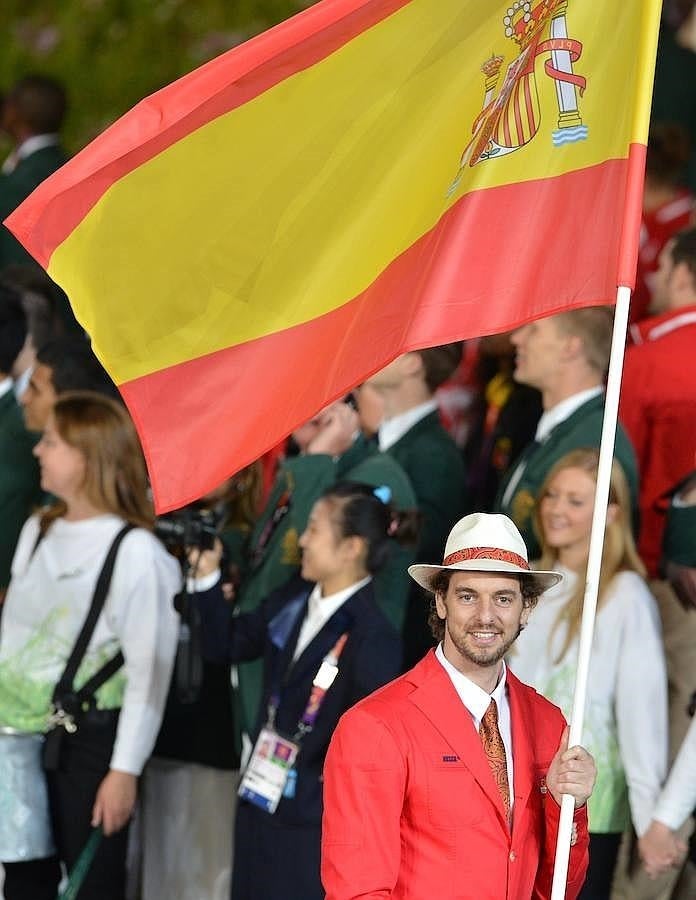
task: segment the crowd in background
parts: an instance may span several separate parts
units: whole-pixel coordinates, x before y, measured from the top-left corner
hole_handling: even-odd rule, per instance
[[[404,354],[298,429],[277,448],[187,508],[155,522],[147,494],[144,465],[128,415],[62,293],[2,227],[0,236],[0,592],[0,738],[47,729],[51,678],[63,684],[72,646],[64,609],[76,604],[74,634],[95,598],[89,585],[104,576],[103,611],[70,675],[69,694],[99,675],[114,649],[126,657],[92,689],[89,723],[77,733],[95,736],[89,752],[70,734],[48,773],[48,796],[42,800],[53,834],[39,850],[13,855],[0,843],[7,899],[52,897],[63,872],[78,860],[92,824],[102,824],[106,837],[79,897],[187,900],[232,897],[311,899],[317,890],[322,762],[334,723],[349,705],[417,662],[434,645],[428,598],[405,574],[413,561],[438,564],[452,524],[471,511],[501,512],[514,520],[539,568],[563,571],[565,582],[542,599],[508,661],[512,670],[570,713],[613,316],[609,306],[568,311],[499,335]],[[590,803],[591,862],[584,898],[685,898],[694,895],[696,851],[687,852],[696,798],[696,728],[690,725],[696,681],[696,385],[696,217],[692,175],[696,130],[696,73],[696,14],[691,3],[667,5],[658,61],[654,122],[650,133],[639,266],[626,353],[584,740],[597,762],[598,784]],[[312,667],[276,701],[274,642],[282,612],[303,596],[308,611],[286,664],[292,672],[323,636],[338,639],[316,600],[340,595],[349,585],[355,593],[335,605],[367,632],[354,659],[347,649],[341,698],[323,707],[324,721],[302,747],[296,794],[284,796],[273,818],[236,797],[239,777],[269,713],[297,721],[311,684]],[[14,144],[0,175],[1,219],[66,159],[58,138],[67,101],[59,83],[39,75],[22,78],[6,95],[0,124]],[[306,886],[287,879],[297,862],[311,877]],[[104,562],[112,545],[115,564],[106,576]]]

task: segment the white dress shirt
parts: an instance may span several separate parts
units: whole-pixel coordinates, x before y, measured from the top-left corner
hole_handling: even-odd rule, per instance
[[[297,659],[337,610],[354,594],[371,581],[371,577],[369,576],[342,590],[330,595],[322,596],[320,584],[316,584],[310,595],[306,614],[302,624],[293,656],[293,661]]]
[[[33,366],[30,366],[22,373],[14,379],[13,388],[18,402],[27,389],[33,373]]]
[[[602,394],[604,390],[600,385],[572,395],[548,410],[544,411],[538,422],[535,435],[535,440],[541,443],[545,441],[553,429],[568,418],[579,408],[593,398]]]
[[[437,401],[430,400],[402,413],[382,421],[379,428],[378,437],[379,448],[383,453],[399,441],[411,428],[425,417],[438,409]]]
[[[455,668],[446,658],[440,642],[435,652],[436,657],[447,673],[461,701],[471,715],[475,729],[479,731],[481,721],[492,700],[496,702],[498,713],[498,726],[505,749],[511,811],[514,803],[514,786],[513,777],[514,773],[510,710],[506,689],[506,667],[504,661],[500,679],[494,691],[490,695]]]
[[[600,385],[580,392],[569,397],[544,412],[538,422],[535,434],[535,441],[540,444],[546,441],[554,428],[566,420],[584,404],[593,398],[603,393],[603,389]],[[527,464],[526,457],[519,462],[510,479],[503,495],[502,502],[504,506],[508,506],[523,475]]]
[[[8,393],[12,390],[13,386],[13,381],[11,377],[8,377],[0,380],[0,398],[4,397]]]

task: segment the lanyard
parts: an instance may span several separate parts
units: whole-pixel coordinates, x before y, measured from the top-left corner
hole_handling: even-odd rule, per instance
[[[288,487],[279,497],[273,512],[271,516],[265,524],[251,553],[251,568],[254,572],[260,567],[264,560],[266,548],[279,526],[290,510],[292,496],[291,491]]]
[[[348,638],[348,633],[344,632],[338,639],[330,651],[324,658],[313,680],[310,695],[303,714],[298,723],[293,741],[298,742],[312,731],[325,697],[326,693],[333,683],[338,673],[338,663]],[[274,728],[276,715],[280,700],[280,692],[276,691],[271,697],[268,709],[268,722],[270,727]]]

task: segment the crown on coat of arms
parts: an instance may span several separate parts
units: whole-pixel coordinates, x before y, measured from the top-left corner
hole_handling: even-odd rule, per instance
[[[543,0],[534,4],[528,0],[516,0],[507,10],[503,20],[505,28],[505,35],[513,40],[523,49],[528,45],[537,33],[540,24],[545,22],[561,7],[567,5],[567,0]]]
[[[503,56],[493,55],[482,64],[481,69],[486,78],[492,78],[497,76],[504,60]]]

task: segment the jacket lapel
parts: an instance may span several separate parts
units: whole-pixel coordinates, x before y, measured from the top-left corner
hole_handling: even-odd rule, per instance
[[[534,737],[530,730],[529,724],[532,720],[532,712],[523,686],[508,668],[506,677],[511,720],[514,770],[514,787],[513,830],[516,834],[524,825],[525,813],[530,793],[535,786],[535,760],[533,752]]]
[[[300,595],[292,601],[269,623],[268,632],[274,648],[275,666],[274,670],[281,681],[286,680],[289,669],[294,665],[292,659],[299,635],[307,610],[310,589],[309,588],[300,601]]]
[[[440,424],[439,414],[437,410],[429,413],[417,422],[403,435],[399,439],[390,449],[395,449],[399,450],[406,449],[424,432],[428,432]]]
[[[568,417],[558,424],[552,429],[544,443],[561,439],[571,432],[576,427],[578,420],[582,420],[594,412],[603,409],[605,401],[605,395],[602,393],[587,400]]]
[[[430,721],[475,779],[492,803],[506,828],[507,819],[501,794],[494,780],[477,731],[470,713],[462,703],[448,675],[431,650],[412,672],[420,682],[409,698]]]
[[[296,630],[291,637],[291,647],[288,658],[287,679],[288,683],[304,677],[308,670],[313,670],[312,675],[316,673],[322,661],[342,634],[351,630],[359,609],[365,598],[365,590],[371,589],[369,584],[350,597],[328,620],[307,646],[296,660],[292,663],[292,657],[302,625],[303,616],[297,626]]]
[[[9,418],[9,415],[16,402],[14,392],[11,388],[0,399],[0,418]]]

